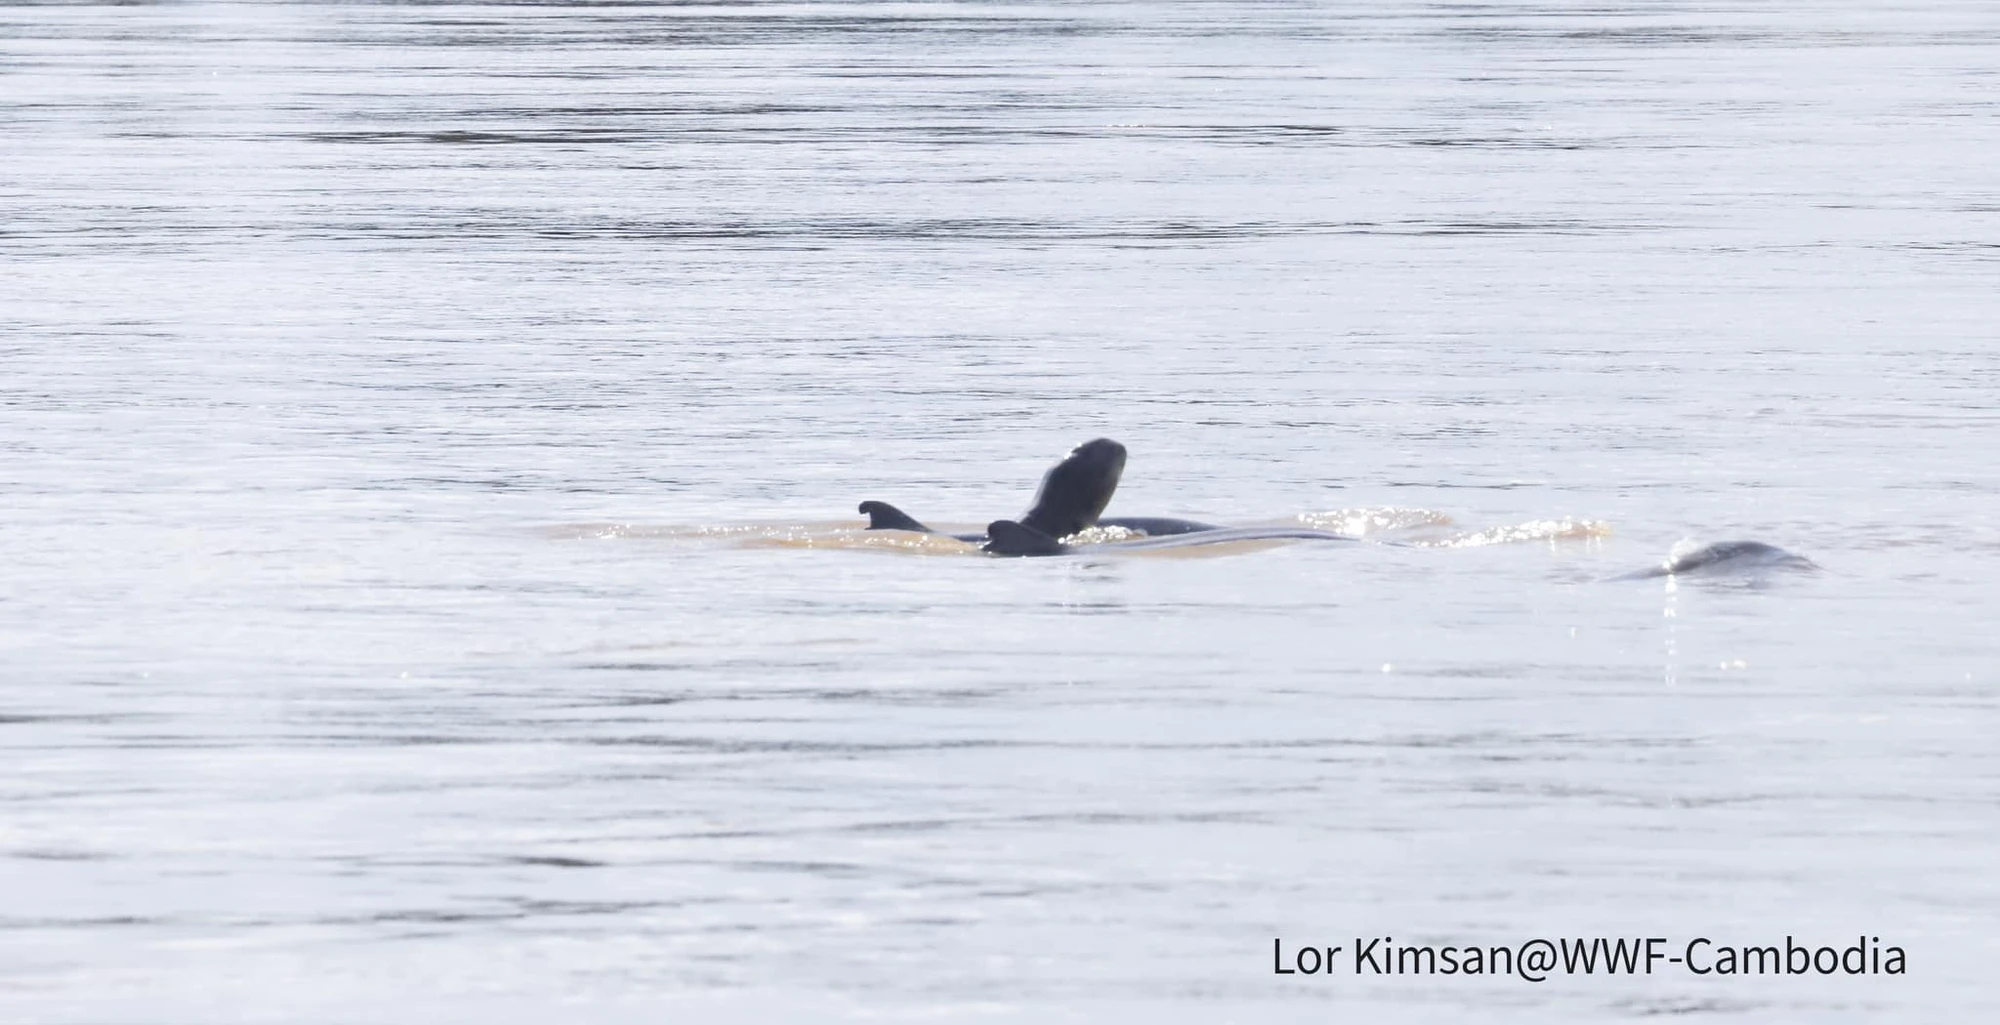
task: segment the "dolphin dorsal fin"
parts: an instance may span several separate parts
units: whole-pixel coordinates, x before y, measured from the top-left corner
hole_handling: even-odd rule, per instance
[[[926,533],[936,533],[932,529],[890,504],[873,500],[861,502],[857,510],[870,518],[868,530],[905,530]]]

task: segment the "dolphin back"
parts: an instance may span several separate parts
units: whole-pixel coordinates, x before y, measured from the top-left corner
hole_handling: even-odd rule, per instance
[[[1774,570],[1813,571],[1821,568],[1808,558],[1767,543],[1743,540],[1697,545],[1687,542],[1677,545],[1661,564],[1612,578],[1617,581],[1688,575],[1719,575],[1733,573],[1749,576]]]
[[[1151,537],[1157,537],[1223,529],[1216,525],[1183,519],[1167,517],[1107,517],[1096,520],[1095,526],[1119,528],[1138,532]]]
[[[990,554],[1002,556],[1047,556],[1064,554],[1074,550],[1047,533],[1021,523],[1005,520],[991,522],[987,529],[987,541],[981,549]]]

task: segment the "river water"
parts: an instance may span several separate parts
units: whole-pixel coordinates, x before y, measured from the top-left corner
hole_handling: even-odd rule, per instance
[[[0,14],[0,1020],[29,1022],[1066,1021],[1986,1021],[2000,1013],[1999,477],[2000,15],[1990,3],[635,3],[16,3]],[[1023,511],[1040,473],[1073,444],[1106,435],[1132,452],[1113,512],[1327,525],[1413,545],[1292,543],[1013,561],[856,529],[862,498],[973,526]],[[1276,975],[1272,948],[1395,943],[1491,946],[1583,937],[1902,947],[1906,975],[1490,977],[1356,974]],[[1822,571],[1606,582],[1689,540],[1759,539],[1811,557]]]

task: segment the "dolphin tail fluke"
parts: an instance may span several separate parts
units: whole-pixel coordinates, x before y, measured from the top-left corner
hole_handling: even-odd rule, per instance
[[[927,533],[935,533],[931,529],[890,504],[873,500],[861,502],[857,510],[870,518],[868,530],[903,530]]]
[[[1069,547],[1047,534],[1014,521],[1000,520],[990,523],[987,529],[987,542],[981,549],[990,554],[1005,556],[1039,556],[1058,555],[1069,551]]]

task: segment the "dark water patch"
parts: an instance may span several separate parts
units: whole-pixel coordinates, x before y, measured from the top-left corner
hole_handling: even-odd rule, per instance
[[[1669,142],[1630,136],[1566,137],[1543,133],[1451,134],[1437,132],[1437,125],[1406,129],[1364,125],[1301,124],[1117,124],[1104,126],[1044,127],[997,124],[965,128],[971,133],[1001,136],[1016,134],[1032,138],[1146,138],[1228,145],[1271,147],[1331,147],[1356,149],[1461,147],[1470,149],[1531,150],[1681,149],[1692,144],[1682,141]]]
[[[981,702],[1001,696],[1002,691],[955,688],[934,689],[842,689],[781,687],[766,690],[709,692],[685,691],[674,693],[599,696],[572,707],[643,707],[714,702],[780,702],[847,703],[899,706],[924,706]],[[687,664],[686,669],[713,669],[711,665]]]
[[[1779,1006],[1772,1002],[1717,998],[1648,998],[1614,1001],[1605,1006],[1617,1014],[1638,1017],[1654,1017],[1704,1015],[1746,1015],[1766,1011]],[[1831,1013],[1855,1011],[1855,1004],[1840,1003],[1820,1006],[1820,1010]]]
[[[110,860],[113,856],[107,853],[69,849],[25,849],[7,852],[5,856],[24,860],[78,862]]]
[[[378,146],[634,145],[764,146],[951,147],[970,145],[1019,146],[1060,142],[1080,145],[1120,140],[1152,140],[1225,146],[1366,149],[1397,147],[1575,151],[1625,149],[1690,149],[1703,143],[1622,136],[1575,138],[1537,134],[1441,134],[1434,131],[1307,125],[1028,124],[1018,121],[1027,112],[1069,110],[1082,105],[1044,101],[995,103],[970,99],[945,107],[905,106],[887,123],[837,123],[822,117],[800,117],[796,123],[770,123],[760,118],[794,109],[775,107],[763,112],[691,111],[682,116],[609,111],[594,118],[616,124],[535,124],[557,114],[534,111],[465,113],[440,120],[514,120],[520,124],[490,128],[365,128],[290,132],[264,138],[339,145]],[[963,116],[970,111],[986,110],[993,116],[985,121],[936,121],[918,115],[928,108]],[[189,132],[135,129],[118,133],[121,138],[188,138]]]
[[[245,241],[448,243],[572,244],[597,242],[721,250],[823,252],[847,245],[884,243],[945,247],[1066,247],[1123,249],[1194,249],[1308,237],[1368,236],[1447,239],[1529,237],[1582,237],[1644,234],[1665,230],[1665,224],[1560,219],[1348,221],[1050,220],[983,218],[945,219],[830,218],[674,220],[582,220],[545,216],[534,212],[468,216],[456,212],[412,211],[396,221],[362,216],[340,221],[309,220],[260,223],[149,219],[139,223],[93,218],[92,223],[0,233],[52,256],[113,247],[122,255],[192,253],[208,245],[233,246]],[[1017,390],[997,389],[983,393],[996,397],[1018,397]]]
[[[815,876],[857,878],[875,874],[873,868],[855,863],[822,861],[747,859],[728,861],[728,865],[734,869],[783,873],[801,873]]]
[[[641,136],[628,128],[568,127],[564,128],[520,129],[509,131],[438,130],[421,131],[363,131],[328,133],[302,133],[299,137],[308,141],[371,144],[425,143],[446,145],[581,144],[628,142]]]
[[[1434,14],[1436,36],[1445,41],[1507,46],[1523,50],[1562,53],[1561,47],[1588,43],[1604,49],[1690,50],[1885,48],[1916,46],[1982,46],[2000,39],[2000,30],[1986,24],[1930,28],[1902,24],[1888,27],[1849,28],[1787,24],[1775,18],[1767,25],[1726,24],[1745,20],[1738,14],[1722,14],[1700,22],[1665,11],[1640,11],[1616,7],[1593,9],[1547,8],[1540,9],[1494,8],[1472,5]]]
[[[427,48],[536,48],[582,47],[623,49],[820,47],[831,41],[927,45],[965,40],[1054,39],[1102,34],[1115,30],[1106,22],[1031,14],[983,14],[939,9],[929,14],[898,10],[892,4],[876,13],[856,4],[798,5],[775,14],[768,5],[668,3],[643,5],[563,6],[556,11],[571,16],[494,20],[480,16],[417,18],[395,23],[349,24],[321,38],[351,45],[382,46],[420,45]]]
[[[501,859],[502,863],[559,868],[592,868],[605,867],[610,863],[598,860],[560,856],[515,856]]]
[[[520,744],[523,738],[514,735],[498,736],[482,736],[426,734],[364,733],[301,733],[288,738],[294,743],[310,743],[336,747],[387,747],[392,748],[469,746],[491,744]]]
[[[1546,488],[1552,486],[1550,481],[1512,481],[1488,483],[1437,481],[1384,481],[1381,486],[1392,488],[1459,489],[1504,491],[1534,488]]]
[[[1418,147],[1457,147],[1487,149],[1521,149],[1581,150],[1607,148],[1601,143],[1569,142],[1545,139],[1493,137],[1448,137],[1426,136],[1403,139],[1401,144]]]
[[[27,918],[0,917],[0,931],[15,931],[32,932],[44,930],[93,929],[167,925],[176,924],[176,919],[147,916],[104,916],[81,918],[40,917]]]
[[[2000,258],[2000,241],[1978,240],[1936,240],[1896,243],[1889,247],[1909,251],[1972,256],[1983,259]]]
[[[762,657],[735,657],[704,661],[678,660],[585,663],[574,666],[580,670],[636,673],[683,672],[695,671],[716,672],[773,671],[788,672],[836,672],[850,667],[845,662],[821,659],[774,659]],[[797,698],[818,693],[835,697],[843,692],[829,690],[821,692],[788,689],[769,692],[769,696]],[[710,700],[743,700],[754,695],[736,694],[709,696]],[[851,692],[850,697],[863,692]]]
[[[457,218],[421,215],[399,223],[369,222],[298,229],[302,234],[428,240],[455,238],[529,238],[551,240],[603,240],[641,242],[778,243],[804,244],[867,241],[972,244],[1196,245],[1293,237],[1354,235],[1472,237],[1613,235],[1660,230],[1660,225],[1598,222],[1579,219],[1500,220],[1304,221],[1092,220],[1064,221],[991,218],[931,219],[804,218],[786,220],[612,221],[553,223],[534,217]]]
[[[45,713],[41,714],[19,713],[0,713],[0,726],[16,725],[71,724],[105,725],[149,719],[158,720],[160,716],[149,716],[132,713]]]

